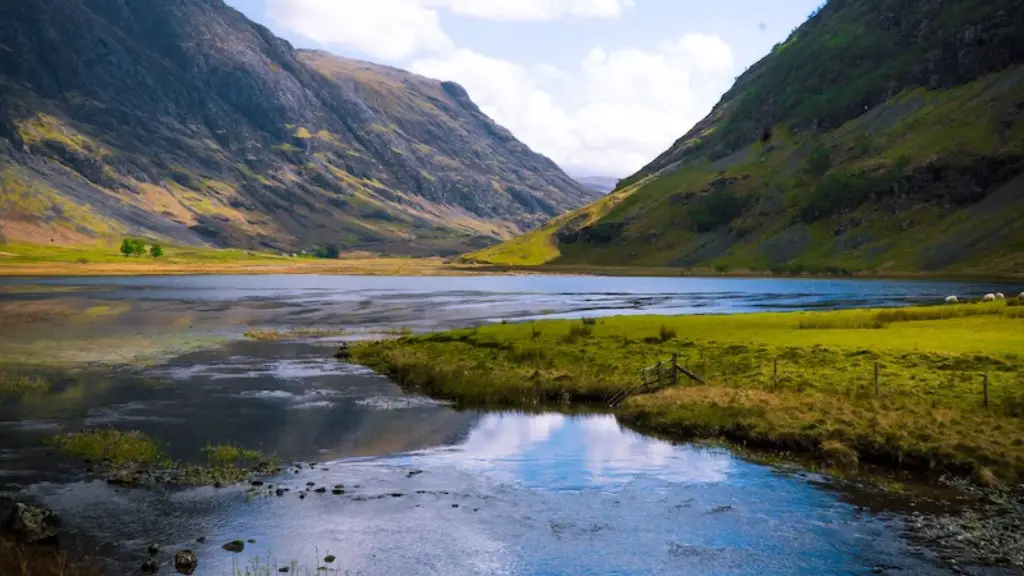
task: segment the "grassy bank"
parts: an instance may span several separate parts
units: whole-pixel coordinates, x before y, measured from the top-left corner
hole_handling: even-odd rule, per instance
[[[534,406],[557,402],[602,403],[611,395],[638,382],[640,369],[679,354],[679,362],[703,377],[707,385],[680,384],[651,394],[632,397],[617,409],[621,419],[641,429],[683,437],[721,437],[747,445],[813,455],[837,465],[852,466],[861,460],[896,467],[971,475],[982,483],[1018,482],[1024,475],[1024,307],[999,303],[888,310],[746,314],[729,316],[619,317],[587,322],[561,321],[497,325],[353,346],[353,359],[392,376],[403,385],[466,404]],[[984,407],[984,379],[988,378],[988,408]],[[878,396],[875,391],[875,365],[878,369]]]
[[[384,257],[363,253],[355,253],[335,259],[283,256],[270,253],[241,250],[167,246],[161,258],[122,256],[115,245],[80,246],[74,247],[9,243],[0,246],[0,276],[96,276],[119,275],[124,276],[210,274],[331,274],[417,276],[430,275],[457,275],[473,273],[480,267],[466,264],[450,264],[439,258],[414,258]]]

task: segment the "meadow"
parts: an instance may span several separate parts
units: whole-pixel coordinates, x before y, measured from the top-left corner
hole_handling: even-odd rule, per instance
[[[722,438],[745,445],[817,457],[836,467],[852,467],[864,462],[934,473],[951,472],[991,485],[1024,480],[1024,308],[1014,301],[897,309],[689,316],[640,316],[503,324],[354,345],[353,359],[391,376],[404,386],[471,406],[539,407],[562,404],[607,407],[608,398],[639,383],[641,370],[676,355],[680,364],[701,377],[705,386],[680,376],[677,384],[631,397],[614,409],[622,421],[639,429],[684,438]]]

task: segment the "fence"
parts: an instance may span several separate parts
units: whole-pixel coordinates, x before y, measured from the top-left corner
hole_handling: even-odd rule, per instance
[[[740,379],[746,383],[759,379],[763,383],[751,387],[768,388],[774,392],[782,389],[786,374],[778,356],[771,359],[769,382],[760,379],[764,377],[767,367],[762,363],[744,366],[730,374],[730,365],[719,365],[721,378],[713,378],[708,363],[708,357],[702,353],[695,363],[702,367],[702,377],[679,362],[680,356],[677,352],[668,361],[660,361],[639,371],[639,378],[637,383],[614,394],[608,401],[610,408],[620,404],[631,395],[654,392],[680,383],[680,374],[692,382],[704,385],[716,380],[724,385],[726,381]],[[992,400],[989,372],[947,371],[944,375],[949,381],[950,385],[946,392],[951,392],[958,384],[962,387],[966,379],[968,391],[949,394],[950,399],[974,396],[985,410],[1001,404]],[[874,361],[867,368],[866,373],[860,372],[861,376],[851,372],[850,380],[853,385],[847,391],[858,388],[877,398],[882,398],[897,392],[914,393],[898,389],[885,390],[885,372],[881,363]],[[1024,372],[1017,374],[1017,387],[1005,387],[1001,407],[1011,416],[1019,417],[1024,415]],[[796,391],[804,391],[802,381]],[[866,375],[868,382],[863,382]],[[937,391],[944,391],[940,386]]]

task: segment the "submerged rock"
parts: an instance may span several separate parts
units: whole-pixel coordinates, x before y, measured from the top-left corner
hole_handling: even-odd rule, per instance
[[[156,574],[159,570],[159,565],[157,561],[153,558],[148,558],[141,565],[140,569],[143,573],[150,574]]]
[[[222,548],[227,551],[236,553],[240,553],[244,550],[245,544],[242,540],[234,540],[225,544],[224,544]]]
[[[156,556],[160,551],[160,545],[157,543],[152,543],[147,547],[147,551],[150,556]]]
[[[186,549],[176,553],[174,557],[174,566],[178,573],[187,575],[191,575],[196,571],[198,564],[198,559],[195,553],[191,550]]]
[[[55,543],[60,531],[60,520],[53,512],[45,508],[31,506],[21,503],[15,503],[9,515],[0,528],[0,534],[8,535],[19,541],[31,544],[46,544]]]

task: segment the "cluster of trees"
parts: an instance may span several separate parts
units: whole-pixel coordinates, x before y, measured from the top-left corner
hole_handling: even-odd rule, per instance
[[[138,239],[124,238],[120,248],[121,253],[125,256],[133,256],[140,257],[147,254],[147,245],[144,240]],[[156,258],[162,257],[164,253],[162,247],[155,243],[148,246],[148,253],[151,257]]]
[[[335,245],[331,244],[316,249],[313,254],[315,257],[329,259],[337,259],[340,255],[340,249]]]

